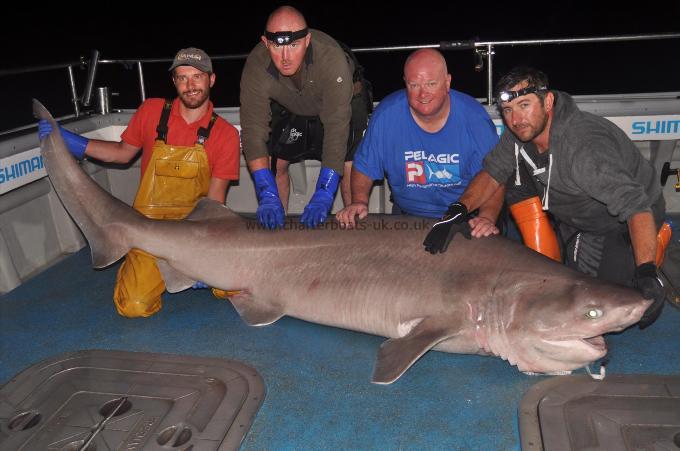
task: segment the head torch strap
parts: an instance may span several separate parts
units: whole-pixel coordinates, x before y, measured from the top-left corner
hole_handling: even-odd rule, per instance
[[[270,41],[276,44],[281,45],[288,45],[297,40],[306,36],[309,32],[308,28],[304,28],[304,29],[296,31],[285,31],[273,32],[265,31],[265,37]]]
[[[518,97],[526,95],[540,91],[544,91],[547,90],[547,87],[542,87],[531,86],[515,91],[501,91],[498,96],[499,102],[508,102]]]

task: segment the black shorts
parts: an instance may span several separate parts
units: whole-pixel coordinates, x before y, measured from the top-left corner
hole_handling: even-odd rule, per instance
[[[297,115],[290,112],[277,102],[272,100],[271,105],[272,114],[270,139],[267,144],[270,156],[294,163],[305,160],[322,160],[323,142],[323,124],[318,116],[307,116]],[[352,161],[357,148],[365,132],[368,122],[368,112],[362,94],[356,94],[352,100],[352,114],[345,161]]]

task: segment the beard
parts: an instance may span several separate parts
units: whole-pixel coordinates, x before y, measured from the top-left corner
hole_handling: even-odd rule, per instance
[[[200,107],[209,99],[210,93],[210,87],[206,87],[205,90],[189,91],[185,91],[179,94],[179,98],[183,105],[187,108],[191,109],[195,109]],[[197,95],[189,95],[189,93],[194,93]]]
[[[521,141],[526,143],[531,141],[541,134],[545,129],[547,125],[549,119],[548,114],[544,114],[540,123],[535,127],[526,127],[520,130],[515,130],[515,134]],[[526,131],[529,134],[525,134]]]

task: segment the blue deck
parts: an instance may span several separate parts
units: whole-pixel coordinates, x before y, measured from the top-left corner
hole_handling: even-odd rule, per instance
[[[170,353],[236,359],[255,367],[263,377],[267,388],[266,399],[243,443],[242,449],[400,449],[462,449],[466,450],[519,449],[519,440],[516,411],[524,391],[543,378],[523,375],[506,362],[496,358],[429,352],[392,386],[378,386],[370,383],[376,351],[384,338],[284,318],[273,325],[261,328],[249,327],[242,322],[229,302],[215,299],[205,289],[164,296],[164,309],[148,319],[125,319],[116,314],[111,297],[117,266],[101,271],[91,269],[88,249],[84,249],[0,298],[0,384],[5,384],[17,373],[42,360],[82,349],[104,349]],[[668,306],[659,321],[647,330],[633,329],[607,338],[610,348],[609,374],[680,374],[680,312]]]

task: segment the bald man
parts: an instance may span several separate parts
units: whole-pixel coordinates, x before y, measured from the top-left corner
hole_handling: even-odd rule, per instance
[[[435,49],[422,49],[414,52],[407,59],[404,66],[404,80],[406,87],[385,98],[373,114],[367,131],[355,155],[351,179],[352,203],[335,215],[344,228],[356,227],[356,218],[363,219],[368,215],[368,198],[373,181],[386,177],[391,189],[395,206],[393,211],[429,218],[440,218],[451,203],[456,202],[468,184],[481,168],[483,158],[498,141],[495,127],[486,111],[474,98],[450,88],[451,80],[444,57]],[[480,208],[478,216],[469,221],[475,237],[499,233],[495,224],[503,199],[503,193],[501,190]]]
[[[254,181],[259,204],[256,215],[261,224],[271,229],[283,226],[289,193],[288,167],[290,163],[310,159],[321,160],[321,168],[315,191],[301,217],[301,222],[308,227],[315,227],[324,222],[331,208],[341,177],[345,174],[341,188],[345,205],[349,204],[349,176],[353,152],[366,129],[371,102],[366,100],[366,91],[357,77],[355,60],[331,37],[319,31],[308,28],[304,16],[297,10],[287,5],[275,10],[269,17],[261,41],[249,54],[241,79],[241,106],[240,113],[243,151]],[[271,171],[272,159],[276,161],[276,179]]]

